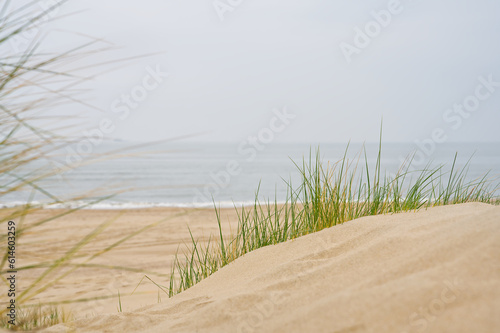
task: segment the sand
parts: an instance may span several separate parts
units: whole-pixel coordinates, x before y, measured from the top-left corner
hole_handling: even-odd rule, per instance
[[[196,238],[203,242],[211,234],[215,234],[218,230],[214,209],[153,208],[155,209],[107,210],[80,210],[56,219],[27,233],[19,239],[16,254],[18,267],[55,260],[61,257],[87,235],[104,222],[112,221],[111,225],[78,252],[81,257],[71,261],[74,265],[82,263],[90,256],[121,240],[128,235],[151,224],[158,224],[124,242],[114,249],[86,262],[87,266],[78,268],[34,298],[30,303],[55,303],[66,302],[63,308],[78,318],[87,317],[105,313],[117,313],[118,299],[118,291],[121,296],[122,309],[126,311],[147,305],[158,303],[158,288],[146,279],[138,286],[145,274],[156,282],[163,285],[168,284],[173,258],[178,249],[182,253],[190,239],[188,225]],[[29,225],[67,211],[48,209],[38,211],[27,216],[23,223]],[[22,290],[47,268],[35,270],[18,271],[18,289]],[[222,209],[225,232],[230,233],[230,223],[237,220],[234,209]],[[47,282],[74,268],[74,266],[49,276]],[[7,294],[0,294],[0,301],[5,302]],[[161,293],[161,300],[168,299],[168,295]],[[132,268],[138,271],[123,270],[118,267]],[[88,302],[81,301],[96,298],[102,298]],[[8,214],[0,210],[0,214]]]
[[[46,332],[206,332],[488,332],[500,332],[500,206],[471,203],[398,214],[366,217],[285,243],[260,249],[240,258],[192,288],[170,299],[163,294],[159,303],[157,289],[150,283],[144,283],[139,289],[141,294],[122,298],[124,313],[117,313],[117,299],[94,302],[94,311],[83,308],[81,303],[67,305],[79,310],[77,321],[48,328]],[[94,262],[135,267],[167,275],[170,269],[171,256],[180,240],[188,240],[186,222],[197,236],[216,231],[212,210],[150,209],[123,212],[102,242],[111,241],[155,218],[172,217],[168,221],[123,244],[113,253],[107,254]],[[87,268],[80,270],[40,296],[43,300],[70,299],[116,294],[118,288],[122,295],[129,293],[144,274],[112,270]],[[33,236],[38,255],[50,257],[65,250],[68,241],[82,235],[104,218],[116,216],[116,211],[81,211],[60,221],[58,227]],[[225,224],[235,221],[234,211],[223,211]],[[168,283],[166,276],[150,275],[164,284]]]

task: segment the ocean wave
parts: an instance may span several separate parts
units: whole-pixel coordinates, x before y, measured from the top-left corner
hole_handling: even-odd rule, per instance
[[[180,203],[156,202],[123,202],[107,201],[95,203],[83,201],[70,201],[62,203],[46,203],[33,201],[29,203],[18,201],[11,201],[13,202],[0,203],[0,209],[21,207],[23,206],[38,207],[46,209],[81,209],[104,210],[140,209],[147,208],[214,208],[214,202]],[[229,208],[254,205],[254,201],[243,201],[237,202],[227,201],[215,202],[216,207],[225,208]]]

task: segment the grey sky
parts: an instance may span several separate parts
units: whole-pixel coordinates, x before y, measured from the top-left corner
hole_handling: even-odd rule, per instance
[[[488,87],[478,88],[480,76],[500,83],[500,2],[493,0],[400,1],[399,7],[393,1],[245,0],[219,1],[236,4],[232,11],[225,11],[222,22],[211,0],[172,1],[168,0],[72,0],[58,14],[82,10],[86,11],[52,22],[44,47],[50,50],[64,48],[80,40],[59,30],[72,31],[105,39],[123,49],[92,57],[93,61],[162,51],[159,55],[143,58],[96,79],[90,85],[89,101],[107,113],[90,112],[85,126],[92,128],[104,117],[112,119],[116,127],[109,136],[133,140],[154,140],[203,132],[197,140],[240,141],[269,125],[273,109],[285,107],[296,116],[286,129],[275,136],[278,141],[334,142],[377,141],[380,119],[384,118],[384,138],[388,141],[412,141],[430,138],[435,128],[441,128],[449,141],[500,141],[500,85],[487,95]],[[129,94],[148,75],[147,66],[168,72],[169,76],[121,120],[111,109],[122,94]],[[376,20],[371,12],[389,11],[390,5],[397,9],[386,26],[372,33],[369,45],[353,54],[349,63],[340,48],[342,41],[355,47],[356,27],[364,31],[366,23]],[[445,121],[446,110],[467,100],[473,104],[477,88],[483,94],[474,112],[449,112]],[[66,108],[79,109],[78,104]]]

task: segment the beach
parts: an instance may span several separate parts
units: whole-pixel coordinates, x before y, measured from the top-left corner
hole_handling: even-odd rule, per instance
[[[163,300],[168,298],[167,294],[158,293],[158,288],[146,278],[138,287],[145,274],[159,284],[168,285],[173,260],[177,249],[181,255],[190,241],[188,225],[193,235],[203,243],[210,234],[215,234],[218,230],[214,209],[150,208],[152,209],[106,210],[80,210],[64,215],[69,210],[49,209],[38,210],[25,217],[23,224],[27,226],[56,216],[60,217],[26,232],[20,239],[16,251],[17,267],[50,262],[63,257],[83,239],[104,223],[110,224],[79,250],[69,262],[70,266],[48,276],[39,287],[64,274],[69,273],[31,300],[30,304],[45,303],[60,304],[78,318],[105,313],[116,313],[120,296],[123,310],[129,310],[158,302],[159,297]],[[27,286],[37,278],[47,267],[38,269],[20,270],[18,276],[21,286]],[[234,208],[221,211],[227,222],[224,232],[231,233],[229,221],[234,220]],[[106,248],[129,237],[143,228],[147,228],[106,253]],[[100,255],[88,261],[95,253]],[[97,297],[102,299],[86,301]]]
[[[4,287],[0,295],[0,331],[200,333],[306,332],[345,333],[500,332],[500,112],[500,48],[491,40],[498,40],[500,2],[411,4],[391,1],[385,6],[371,2],[305,1],[298,2],[218,0],[196,4],[184,1],[122,1],[19,0],[0,3],[0,220],[1,274]]]
[[[81,253],[94,253],[152,222],[158,224],[126,241],[111,251],[88,262],[36,297],[33,301],[48,302],[69,301],[64,307],[72,312],[76,320],[48,328],[46,332],[63,332],[75,330],[79,332],[307,332],[496,332],[500,326],[500,207],[481,203],[468,203],[432,208],[415,212],[364,217],[277,245],[268,246],[246,254],[193,287],[170,298],[146,278],[137,286],[145,274],[159,285],[167,286],[173,257],[177,249],[190,241],[188,225],[194,237],[206,240],[210,234],[217,235],[218,229],[213,209],[160,208],[131,210],[82,210],[60,218],[35,233],[25,235],[18,254],[20,265],[60,257],[78,241],[101,223],[115,219],[112,225],[81,249]],[[234,209],[222,209],[221,214],[224,231],[229,234],[235,226],[236,216]],[[25,224],[60,212],[56,210],[42,210],[27,217]],[[96,297],[111,297],[85,302],[74,301]],[[121,270],[117,266],[136,268],[137,272]],[[23,284],[31,278],[18,272]],[[119,313],[118,291],[122,309]]]

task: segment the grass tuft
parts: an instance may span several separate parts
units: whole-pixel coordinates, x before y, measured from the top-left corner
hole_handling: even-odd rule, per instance
[[[287,193],[285,204],[280,204],[275,197],[274,201],[261,202],[257,193],[252,207],[235,207],[238,218],[238,225],[236,233],[230,237],[224,237],[221,226],[220,211],[214,204],[219,229],[218,242],[209,242],[204,248],[191,236],[191,245],[183,255],[176,253],[170,278],[168,293],[170,297],[189,288],[228,264],[247,253],[262,247],[280,243],[361,217],[372,215],[412,211],[435,206],[470,202],[499,203],[499,199],[493,196],[499,188],[487,175],[475,180],[468,180],[467,173],[470,159],[462,169],[457,169],[457,154],[453,160],[450,171],[444,173],[444,166],[432,167],[428,166],[419,171],[411,171],[412,158],[407,159],[401,166],[396,174],[388,175],[382,173],[381,166],[382,147],[380,143],[378,150],[378,156],[372,173],[369,168],[365,148],[354,161],[347,158],[349,148],[347,144],[343,158],[332,164],[324,164],[321,160],[319,149],[313,154],[311,150],[308,160],[304,158],[301,164],[294,163],[301,178],[300,186],[296,187],[286,181]],[[360,163],[361,155],[364,155],[364,163]]]
[[[63,311],[65,310],[52,306],[48,307],[38,306],[33,307],[23,308],[17,309],[16,320],[16,325],[14,326],[8,323],[9,317],[5,316],[5,315],[0,318],[0,328],[16,331],[21,331],[38,330],[62,323],[70,322],[73,318],[73,314]]]

